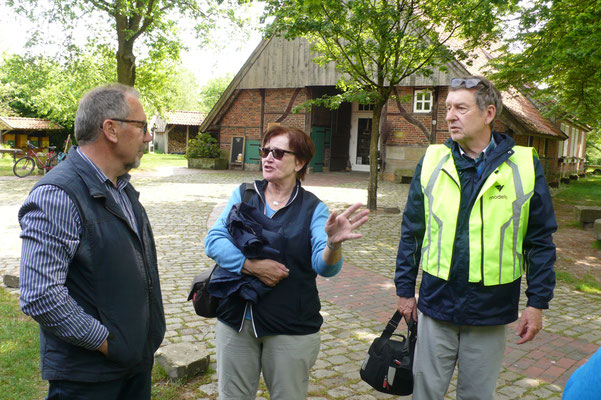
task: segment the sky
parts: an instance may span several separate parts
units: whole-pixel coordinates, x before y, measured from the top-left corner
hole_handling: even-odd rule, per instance
[[[260,33],[255,32],[247,39],[237,40],[219,49],[197,49],[193,35],[184,33],[180,36],[190,50],[181,54],[182,65],[194,73],[200,86],[204,85],[210,79],[230,74],[235,75],[262,39]],[[33,23],[27,19],[18,15],[2,1],[0,5],[0,53],[22,53],[27,39],[27,34],[33,28]],[[214,34],[219,43],[219,31]],[[255,10],[258,14],[261,10]]]

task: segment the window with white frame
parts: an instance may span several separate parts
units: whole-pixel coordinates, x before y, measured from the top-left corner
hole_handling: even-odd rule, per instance
[[[415,90],[414,95],[414,113],[424,113],[431,112],[433,104],[433,99],[432,92],[426,88],[422,90]]]
[[[358,111],[373,111],[374,107],[374,104],[358,104]]]

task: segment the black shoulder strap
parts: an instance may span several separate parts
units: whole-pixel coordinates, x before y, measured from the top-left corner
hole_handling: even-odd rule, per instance
[[[251,197],[256,191],[255,192],[255,187],[253,182],[249,182],[251,183],[245,183],[244,186],[244,192],[242,197],[242,201],[245,202],[249,201]]]

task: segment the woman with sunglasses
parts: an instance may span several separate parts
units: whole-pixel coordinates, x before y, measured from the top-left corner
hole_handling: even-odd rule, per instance
[[[221,300],[217,312],[216,336],[219,399],[255,399],[261,371],[272,400],[306,399],[310,369],[317,359],[320,346],[319,330],[323,321],[320,312],[320,302],[316,285],[317,274],[327,277],[336,276],[342,265],[342,243],[347,240],[361,238],[361,234],[352,232],[367,221],[369,210],[358,211],[361,203],[355,204],[339,214],[335,210],[330,214],[326,205],[311,193],[303,189],[300,183],[314,154],[314,145],[309,135],[296,128],[275,126],[268,129],[264,136],[261,149],[263,180],[254,182],[254,191],[246,203],[258,209],[280,225],[280,233],[286,238],[278,261],[270,259],[249,259],[235,246],[226,226],[226,221],[232,207],[245,197],[246,183],[235,190],[221,215],[209,232],[205,242],[205,253],[228,271],[255,277],[272,289],[255,304],[235,294]]]

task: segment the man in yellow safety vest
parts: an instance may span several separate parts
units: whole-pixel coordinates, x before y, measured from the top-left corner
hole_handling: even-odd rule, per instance
[[[518,146],[509,136],[493,131],[494,122],[503,108],[500,93],[489,80],[481,76],[452,79],[446,101],[446,120],[451,137],[443,144],[431,145],[416,168],[404,214],[395,275],[399,311],[407,318],[419,319],[414,372],[414,400],[443,399],[457,364],[458,368],[457,399],[492,399],[504,354],[506,325],[517,320],[521,277],[525,273],[528,285],[526,292],[528,301],[517,328],[518,345],[532,340],[542,327],[542,309],[546,309],[553,296],[555,251],[552,235],[557,228],[549,192],[540,162],[533,148]],[[415,297],[415,286],[420,260],[423,271],[418,303]]]

